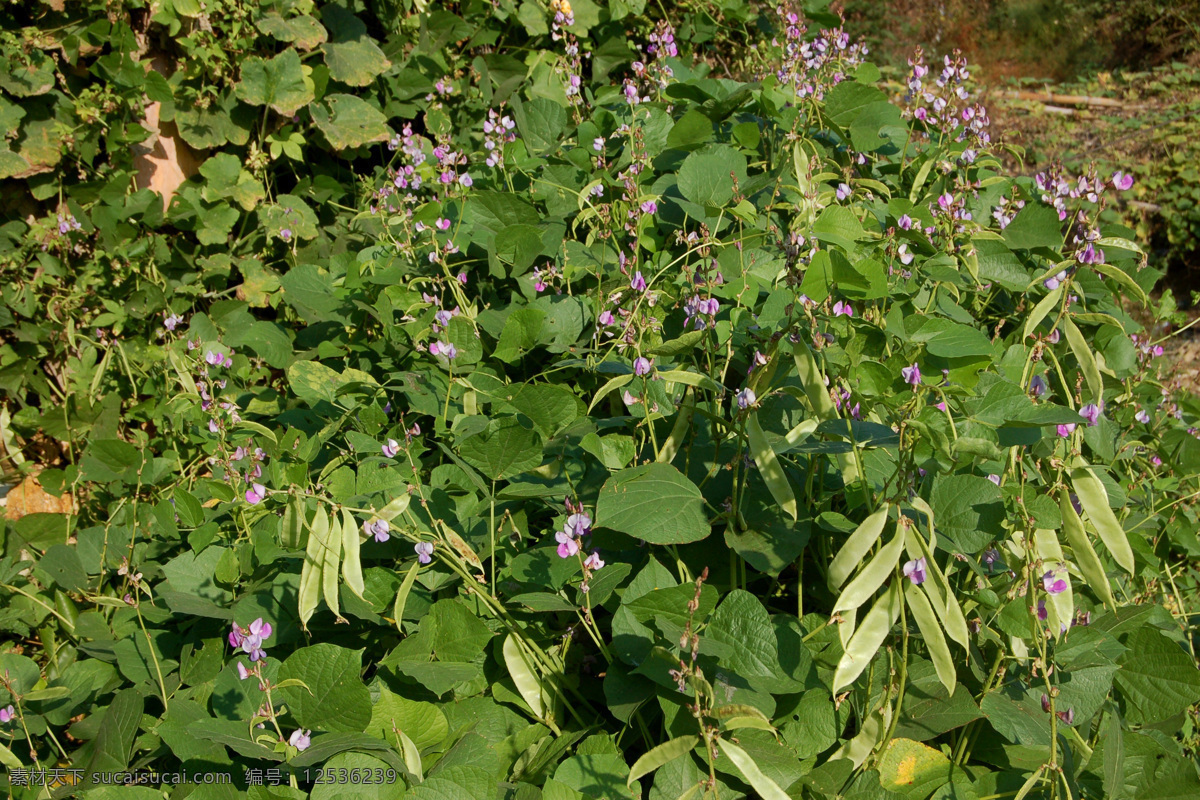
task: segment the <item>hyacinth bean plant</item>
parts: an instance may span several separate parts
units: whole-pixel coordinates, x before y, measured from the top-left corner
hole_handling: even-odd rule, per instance
[[[188,57],[170,77],[147,77],[133,30],[117,16],[61,19],[63,54],[5,44],[15,71],[1,82],[20,160],[51,157],[34,149],[31,125],[98,105],[108,127],[80,121],[73,147],[83,179],[54,161],[33,176],[0,161],[54,212],[5,225],[4,447],[63,442],[38,481],[74,509],[8,521],[0,561],[0,752],[12,797],[163,797],[159,788],[106,788],[97,775],[123,769],[230,773],[227,787],[195,786],[196,797],[540,798],[1176,798],[1200,796],[1194,639],[1200,406],[1172,382],[1150,293],[1160,275],[1110,211],[1132,184],[1128,173],[1008,175],[995,155],[998,139],[961,56],[914,54],[900,95],[886,93],[864,47],[824,7],[756,9],[729,2],[713,13],[724,38],[738,32],[745,81],[718,76],[699,55],[720,36],[686,5],[647,10],[632,0],[431,4],[173,3],[137,23],[177,36]],[[164,211],[158,196],[134,186],[120,145],[148,100],[158,101],[204,161]],[[49,788],[30,783],[29,770],[73,767],[80,776]],[[75,273],[88,294],[62,288]]]

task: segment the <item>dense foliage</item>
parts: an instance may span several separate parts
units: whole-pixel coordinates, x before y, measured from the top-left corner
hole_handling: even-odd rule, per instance
[[[972,99],[965,61],[914,56],[901,103],[893,103],[867,53],[822,7],[760,11],[735,2],[648,9],[639,0],[340,4],[169,1],[43,7],[6,28],[2,88],[12,217],[3,230],[3,447],[63,507],[9,512],[0,560],[0,751],[13,797],[79,796],[479,798],[1188,797],[1197,795],[1197,672],[1192,628],[1200,467],[1196,400],[1172,387],[1160,343],[1131,316],[1161,275],[1105,209],[1135,182],[1126,169],[1011,177],[993,153],[987,111]],[[137,177],[139,150],[173,143],[171,123],[199,165],[167,205]],[[232,783],[109,787],[112,772],[228,773]],[[723,57],[758,78],[748,83],[715,76]]]

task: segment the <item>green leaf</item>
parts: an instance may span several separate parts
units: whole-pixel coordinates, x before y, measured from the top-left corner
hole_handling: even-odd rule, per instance
[[[325,97],[320,105],[314,105],[311,109],[314,122],[335,150],[342,150],[361,146],[370,143],[387,141],[394,133],[387,124],[387,118],[373,106],[356,96],[345,94],[333,94]]]
[[[943,753],[925,745],[908,739],[893,739],[885,749],[879,763],[880,782],[885,789],[915,800],[923,800],[939,787],[949,782],[951,769],[950,761]]]
[[[281,693],[291,712],[302,727],[325,731],[362,732],[370,722],[372,714],[370,693],[360,679],[362,650],[351,650],[328,643],[322,643],[307,647],[299,648],[284,661],[279,671],[278,680],[298,679],[310,688],[312,693],[300,687],[285,688]]]
[[[1128,649],[1118,661],[1120,669],[1115,676],[1114,681],[1124,700],[1125,716],[1129,723],[1135,725],[1147,725],[1164,721],[1173,717],[1200,700],[1200,671],[1191,657],[1180,645],[1152,627],[1142,627],[1131,633],[1125,643]]]
[[[965,552],[978,552],[995,538],[1002,535],[1005,515],[1000,489],[990,481],[980,476],[959,474],[939,479],[935,484],[931,499],[931,504],[939,522],[939,530],[950,538]]]
[[[294,43],[297,48],[308,51],[327,41],[327,33],[323,26],[313,17],[306,15],[291,16],[285,19],[278,14],[266,14],[256,24],[260,31],[280,41]]]
[[[733,198],[733,182],[735,178],[740,184],[745,184],[747,163],[745,156],[727,145],[713,145],[693,152],[685,158],[678,172],[678,185],[680,193],[688,200],[701,206],[722,207]]]
[[[779,676],[779,662],[778,639],[769,615],[759,599],[745,590],[737,589],[726,595],[713,614],[705,633],[708,638],[728,646],[728,655],[722,656],[720,664],[745,678],[775,678]]]
[[[331,78],[351,86],[362,87],[368,86],[376,77],[389,69],[392,65],[383,52],[367,34],[366,25],[342,6],[325,5],[321,10],[322,19],[330,34],[330,40],[322,46],[325,61]]]
[[[514,96],[513,107],[513,115],[522,139],[531,154],[542,156],[547,155],[557,150],[568,118],[566,109],[558,103],[547,98],[539,97],[524,103]]]
[[[411,700],[396,694],[383,687],[373,706],[370,720],[365,731],[385,741],[395,742],[394,730],[400,730],[421,750],[444,743],[449,732],[449,725],[443,711],[433,703]]]
[[[554,780],[580,792],[587,798],[607,798],[611,800],[640,797],[640,786],[635,782],[627,784],[626,779],[628,768],[621,756],[608,753],[598,754],[577,755],[567,759],[559,765],[554,774]]]
[[[936,334],[926,342],[926,350],[933,355],[946,358],[961,358],[975,356],[989,356],[993,354],[994,348],[990,340],[981,330],[965,325],[957,324]]]
[[[117,772],[125,770],[129,764],[134,738],[140,725],[144,705],[142,696],[134,689],[124,689],[116,694],[106,712],[94,745],[93,754],[88,768],[88,772]]]
[[[507,479],[536,468],[541,465],[543,457],[542,445],[537,433],[526,428],[513,416],[490,421],[484,430],[462,441],[458,449],[463,460],[478,469],[490,480]]]
[[[698,487],[671,465],[660,463],[646,465],[622,470],[609,478],[601,489],[596,507],[597,525],[619,531],[654,544],[681,544],[704,539],[711,531],[704,508],[704,498]]]
[[[299,56],[295,49],[289,48],[270,60],[265,60],[256,56],[249,56],[241,64],[241,78],[235,89],[237,97],[248,104],[258,106],[268,105],[279,114],[290,117],[314,99],[313,83],[304,74]]]
[[[1004,240],[1011,249],[1033,249],[1041,247],[1056,249],[1063,244],[1062,223],[1055,209],[1046,205],[1029,203],[1003,231]]]

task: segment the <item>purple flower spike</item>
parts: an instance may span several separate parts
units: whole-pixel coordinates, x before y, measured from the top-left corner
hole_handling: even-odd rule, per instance
[[[1098,405],[1089,403],[1080,410],[1079,414],[1086,420],[1089,427],[1097,426],[1101,411]]]
[[[388,458],[394,458],[398,453],[399,449],[399,445],[397,441],[393,439],[389,439],[386,444],[382,445],[381,449],[384,456]]]
[[[926,568],[926,559],[922,557],[915,560],[911,560],[905,563],[903,567],[903,574],[911,580],[914,585],[920,585],[927,579]]]
[[[1057,577],[1057,573],[1062,570],[1052,570],[1046,572],[1043,576],[1043,585],[1046,592],[1052,595],[1060,594],[1069,588],[1069,583],[1064,577]]]
[[[432,554],[434,550],[434,544],[431,542],[419,542],[414,545],[414,550],[418,557],[418,562],[423,565],[431,563],[432,559]]]
[[[757,399],[754,391],[748,388],[744,388],[743,390],[739,391],[736,397],[738,408],[744,410],[755,404]]]
[[[265,498],[267,492],[266,487],[261,484],[256,483],[246,490],[245,497],[246,501],[253,505],[257,504]]]
[[[901,369],[901,374],[905,382],[914,387],[920,385],[921,381],[921,373],[918,365],[915,363],[910,366]]]
[[[289,744],[301,751],[308,749],[311,744],[311,730],[298,729],[292,733],[288,740]]]
[[[634,373],[638,376],[645,376],[651,372],[653,365],[652,360],[642,357],[638,357],[634,362]]]

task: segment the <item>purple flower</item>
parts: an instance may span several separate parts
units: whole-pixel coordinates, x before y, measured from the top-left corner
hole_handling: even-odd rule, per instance
[[[605,566],[605,562],[600,557],[598,551],[593,551],[584,562],[584,566],[590,570],[597,571]]]
[[[473,184],[473,180],[468,173],[462,173],[458,178],[458,183],[465,188],[470,188]]]
[[[1115,171],[1112,176],[1112,183],[1115,188],[1121,191],[1126,191],[1132,187],[1134,180],[1131,174],[1120,171]]]
[[[435,226],[442,231],[447,231],[451,226],[451,221],[448,219],[439,217],[435,222]]]
[[[597,320],[598,324],[606,327],[614,324],[614,317],[611,311],[605,310],[599,314]]]
[[[990,547],[983,553],[982,562],[987,569],[990,574],[998,562],[1001,563],[1001,557],[999,552],[996,548]]]
[[[251,670],[247,669],[243,663],[239,661],[236,665],[237,670],[240,680],[245,680],[254,674]]]
[[[247,502],[253,505],[257,504],[265,498],[267,492],[266,487],[258,483],[254,483],[245,493],[245,498]]]
[[[1100,408],[1096,404],[1088,403],[1079,412],[1080,416],[1087,420],[1088,427],[1093,427],[1097,425],[1101,412]]]
[[[311,743],[310,734],[311,736],[311,730],[298,729],[293,732],[289,738],[289,744],[301,751],[308,749]]]
[[[558,543],[557,552],[561,558],[568,558],[577,554],[580,549],[578,540],[571,531],[563,530],[555,533],[555,538]]]
[[[750,407],[756,403],[756,396],[753,390],[749,388],[745,388],[737,393],[736,398],[737,404],[740,409],[744,410]]]
[[[388,541],[390,537],[390,526],[388,521],[376,518],[374,518],[364,523],[363,529],[366,534],[373,537],[376,542],[382,543]]]
[[[1001,482],[1001,477],[996,474],[989,474],[987,477],[988,480],[992,482],[997,486],[1000,486]]]
[[[10,705],[5,708],[0,708],[0,724],[6,724],[16,717],[16,711],[13,705]]]
[[[638,402],[636,397],[635,397],[626,389],[623,394],[623,401],[626,406],[631,406]]]
[[[165,329],[169,331],[174,331],[179,323],[183,322],[183,318],[174,314],[166,316],[163,324]]]
[[[1047,341],[1052,344],[1056,344],[1061,340],[1061,335],[1059,329],[1055,328],[1051,332],[1047,338]]]
[[[580,512],[569,515],[564,525],[564,532],[571,536],[578,538],[590,534],[592,526],[592,519],[588,514]]]
[[[834,316],[842,316],[853,317],[854,314],[854,310],[851,304],[843,301],[838,300],[832,307],[832,312]]]
[[[914,259],[914,255],[908,251],[907,243],[902,243],[898,249],[897,254],[902,264],[907,266],[907,265],[911,264]]]
[[[1044,281],[1044,285],[1047,289],[1052,291],[1058,288],[1062,282],[1066,280],[1068,276],[1066,271],[1060,271],[1060,272]]]
[[[1067,725],[1073,725],[1075,715],[1074,714],[1073,708],[1069,708],[1065,711],[1056,712],[1059,720]]]
[[[646,290],[647,286],[645,279],[640,271],[636,271],[630,282],[630,287],[636,291],[643,292]]]
[[[921,373],[918,365],[915,363],[910,366],[902,368],[901,373],[904,381],[915,388],[921,383]]]
[[[1073,423],[1068,423],[1066,424],[1061,424],[1057,425],[1057,435],[1062,438],[1068,438],[1074,431],[1077,425]]]
[[[468,277],[466,271],[462,271],[457,275],[457,279],[462,285],[466,285],[468,282]]]
[[[915,560],[911,560],[905,563],[903,567],[903,574],[911,580],[914,585],[919,585],[926,581],[926,559],[922,557]]]
[[[382,445],[381,449],[384,456],[388,458],[394,458],[397,454],[399,450],[399,445],[397,441],[393,439],[389,439],[386,444]]]
[[[1052,595],[1060,594],[1069,588],[1069,583],[1065,578],[1057,577],[1057,573],[1063,571],[1061,569],[1048,571],[1042,576],[1043,585],[1046,592]]]
[[[1045,599],[1039,599],[1037,605],[1037,615],[1039,620],[1043,621],[1047,619],[1048,615],[1048,611]],[[1048,712],[1049,710],[1049,702],[1047,697],[1043,696],[1043,709]]]
[[[414,550],[417,555],[419,564],[429,564],[432,560],[432,554],[434,550],[434,544],[431,542],[419,542],[414,545]]]
[[[603,150],[605,145],[605,141],[604,137],[596,137],[593,141],[593,147],[595,151],[599,152]]]
[[[1154,455],[1150,457],[1150,462],[1154,467],[1158,467],[1162,465],[1162,459],[1158,455]]]
[[[283,228],[280,232],[280,237],[283,241],[288,242],[292,237],[292,231],[288,228]]]
[[[839,201],[844,200],[852,194],[852,190],[850,186],[845,183],[840,183],[836,190],[836,196]]]
[[[653,365],[652,360],[642,357],[638,357],[634,362],[634,373],[638,376],[645,376],[651,372]]]
[[[903,214],[898,220],[899,227],[904,230],[910,230],[913,226],[913,219],[907,214]]]
[[[656,214],[657,206],[656,202],[652,200],[648,200],[641,203],[640,207],[643,213],[650,215]]]
[[[248,654],[252,662],[264,659],[266,655],[263,648],[264,640],[272,636],[272,626],[259,617],[247,628],[242,628],[235,623],[228,637],[228,641],[233,648],[240,649]],[[239,669],[239,674],[243,679],[247,676],[241,675],[243,669]]]
[[[205,361],[207,364],[216,366],[223,364],[223,355],[210,350],[206,352]]]
[[[434,341],[429,346],[429,352],[434,356],[440,355],[444,357],[448,360],[453,360],[457,355],[457,349],[452,343],[440,341]]]
[[[1150,417],[1145,409],[1139,409],[1135,415],[1135,419],[1139,422],[1143,424],[1148,424],[1150,421]]]
[[[1041,397],[1045,395],[1048,390],[1048,385],[1044,378],[1039,375],[1034,375],[1030,382],[1030,392],[1035,397]]]

